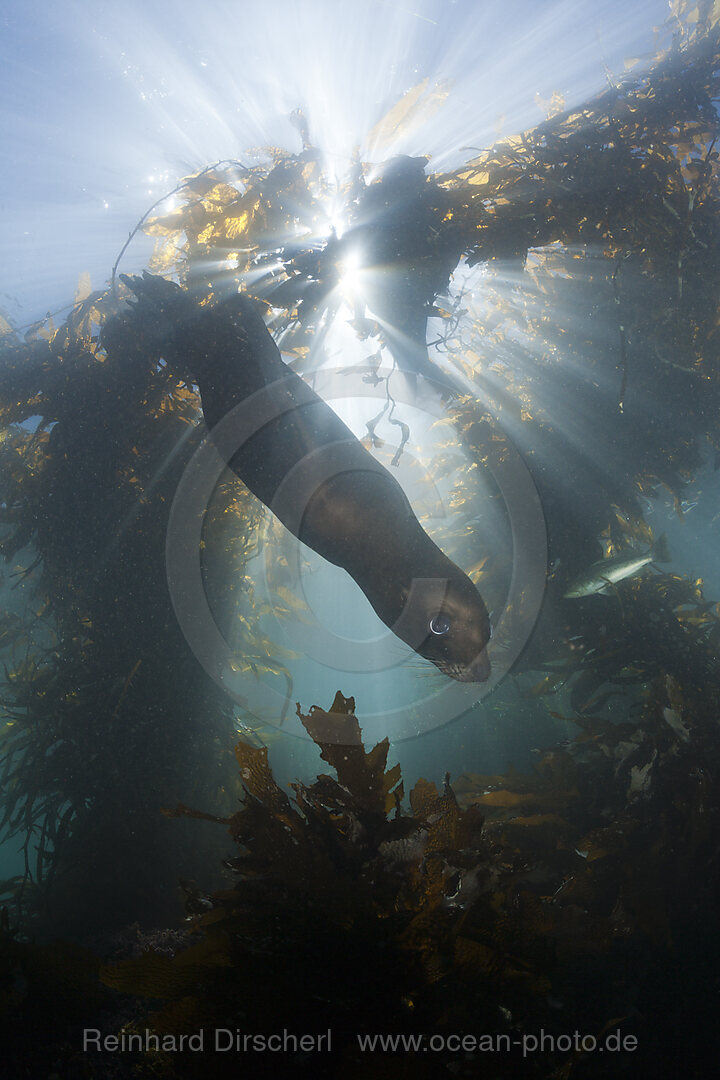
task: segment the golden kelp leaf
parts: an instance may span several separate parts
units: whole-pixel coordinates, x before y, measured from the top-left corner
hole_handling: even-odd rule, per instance
[[[339,690],[336,695],[330,713],[314,706],[306,716],[298,709],[298,715],[308,733],[321,749],[321,757],[336,770],[339,784],[350,792],[359,805],[372,814],[385,815],[389,794],[399,778],[401,772],[397,766],[385,773],[389,741],[386,737],[368,752],[364,751],[359,724],[354,712],[355,703],[353,698],[345,698]],[[390,809],[396,804],[393,796]]]
[[[522,147],[524,144],[524,137],[520,134],[515,134],[504,139],[497,149],[513,148],[514,149]]]
[[[285,794],[278,786],[275,781],[268,763],[268,750],[266,746],[255,747],[241,741],[235,748],[235,755],[240,767],[242,782],[252,796],[260,800],[275,811],[286,812],[290,810],[289,800]]]
[[[221,206],[234,201],[238,198],[238,190],[235,188],[223,182],[218,182],[206,192],[202,200],[202,204],[213,213]]]
[[[205,227],[198,235],[197,240],[199,244],[208,243],[213,238],[216,228],[216,223],[213,221]]]
[[[434,806],[439,798],[439,794],[436,787],[433,783],[420,777],[410,793],[410,802],[413,813],[415,817],[424,818],[428,815],[432,806]]]
[[[551,119],[563,111],[565,107],[565,97],[558,91],[554,91],[549,99],[543,99],[539,93],[535,93],[535,102],[543,111],[547,120]]]
[[[467,969],[473,972],[479,971],[489,975],[502,971],[505,964],[505,958],[493,949],[470,938],[459,935],[455,941],[455,961],[460,969]]]
[[[174,234],[170,236],[158,236],[148,266],[150,272],[157,275],[167,277],[174,271],[181,257],[181,249]]]
[[[308,606],[306,602],[303,598],[298,596],[284,585],[277,585],[275,591],[277,596],[280,598],[290,611],[297,613],[308,611]],[[331,712],[336,711],[331,708]]]
[[[371,154],[379,150],[385,150],[395,141],[408,133],[435,113],[447,99],[450,88],[448,84],[438,83],[430,90],[430,78],[425,78],[422,82],[409,90],[403,96],[385,115],[368,134],[367,143]]]
[[[247,231],[250,216],[248,212],[243,212],[237,216],[229,216],[225,218],[223,231],[225,236],[229,239],[234,239],[240,237]]]
[[[584,858],[588,863],[604,857],[608,854],[609,848],[602,846],[588,837],[578,841],[576,848],[577,854]]]
[[[511,819],[509,823],[513,826],[533,827],[547,825],[556,825],[568,830],[570,827],[567,822],[557,814],[553,813],[546,813],[521,816],[516,816]]]
[[[103,983],[111,988],[152,998],[179,997],[185,992],[195,990],[199,973],[202,969],[231,966],[227,943],[223,937],[210,935],[172,957],[152,951],[145,952],[141,957],[101,967],[100,978]]]
[[[478,186],[485,186],[489,184],[491,173],[487,170],[480,170],[478,171],[461,172],[459,175],[461,179],[467,180],[468,183]]]
[[[0,335],[13,334],[14,332],[12,327],[8,321],[0,314]]]
[[[467,571],[467,575],[474,584],[477,584],[483,575],[484,570],[488,561],[488,556],[485,556],[471,568]]]
[[[114,965],[102,967],[100,971],[100,979],[107,986],[119,991],[157,998],[178,996],[184,989],[193,989],[193,973],[175,966],[171,957],[154,952],[148,952],[136,959],[124,961]]]
[[[308,346],[300,345],[288,348],[283,343],[281,350],[283,356],[288,356],[302,359],[308,357],[310,351]]]
[[[389,749],[389,740],[385,738],[366,753],[366,759],[370,770],[374,773],[384,773]],[[397,772],[399,777],[399,768],[397,765],[391,772]],[[383,786],[384,790],[389,790],[389,788],[384,782]],[[387,781],[387,773],[383,779]]]
[[[199,173],[183,178],[182,185],[185,190],[195,196],[202,198],[212,191],[220,182],[213,170],[203,169]]]
[[[475,797],[474,801],[485,806],[502,807],[506,808],[520,806],[537,801],[537,795],[531,792],[523,793],[503,789],[482,794]]]
[[[443,792],[439,793],[433,784],[421,778],[410,793],[410,801],[414,816],[421,819],[428,828],[428,836],[425,849],[428,853],[460,848],[474,841],[483,820],[482,816],[473,808],[461,812],[453,791],[446,782]]]

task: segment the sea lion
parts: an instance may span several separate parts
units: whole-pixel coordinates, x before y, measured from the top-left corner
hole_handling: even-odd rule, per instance
[[[268,419],[233,451],[228,464],[254,494],[302,541],[323,557],[346,570],[362,590],[380,619],[400,638],[450,677],[461,682],[484,682],[491,672],[486,648],[491,632],[485,604],[467,575],[450,560],[422,529],[399,483],[361,444],[333,410],[285,364],[253,300],[237,293],[212,306],[195,304],[183,289],[165,280],[145,274],[142,279],[122,277],[138,298],[135,311],[149,319],[166,344],[167,358],[181,371],[189,371],[199,387],[205,421],[210,431],[235,407],[257,394],[258,407]]]

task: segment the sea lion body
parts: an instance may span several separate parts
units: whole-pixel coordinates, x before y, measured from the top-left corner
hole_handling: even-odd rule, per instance
[[[193,307],[193,314],[179,330],[174,318],[175,351],[181,363],[192,371],[200,391],[205,422],[210,430],[232,410],[255,395],[270,418],[233,451],[228,464],[244,483],[297,537],[323,557],[346,570],[357,583],[382,621],[401,639],[451,677],[464,682],[485,681],[491,673],[486,648],[491,632],[486,607],[470,579],[442,552],[421,527],[402,488],[388,470],[375,460],[338,416],[283,360],[253,301],[239,293],[213,307]],[[128,280],[142,300],[145,281]]]

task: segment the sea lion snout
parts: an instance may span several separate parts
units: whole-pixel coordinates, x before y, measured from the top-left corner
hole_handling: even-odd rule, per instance
[[[460,674],[455,676],[457,681],[466,682],[483,682],[487,681],[491,674],[491,665],[488,654],[487,648],[483,648],[471,663]]]

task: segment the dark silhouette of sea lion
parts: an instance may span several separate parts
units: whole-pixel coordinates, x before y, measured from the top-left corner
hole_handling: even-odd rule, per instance
[[[206,424],[210,430],[232,410],[256,395],[258,409],[267,419],[234,449],[228,464],[254,494],[304,543],[351,575],[388,628],[447,675],[462,682],[484,682],[491,674],[486,648],[490,635],[489,618],[483,601],[470,579],[442,552],[421,527],[399,483],[362,445],[336,414],[283,360],[253,300],[238,293],[212,306],[196,304],[184,290],[170,282],[145,274],[142,279],[123,277],[138,298],[135,311],[153,322],[153,333],[164,336],[168,360],[177,364],[179,371],[189,371],[199,387]]]

